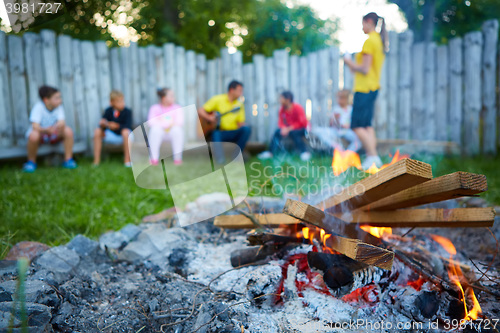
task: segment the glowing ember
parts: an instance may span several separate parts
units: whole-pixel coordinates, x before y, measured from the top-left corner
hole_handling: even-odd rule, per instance
[[[451,255],[456,255],[457,252],[455,247],[451,241],[447,238],[439,235],[432,234],[430,235],[433,240],[439,244]]]

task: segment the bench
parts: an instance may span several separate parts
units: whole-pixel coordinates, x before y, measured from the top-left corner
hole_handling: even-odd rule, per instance
[[[0,159],[10,159],[26,157],[27,155],[27,146],[18,146],[16,147],[11,147],[3,148],[5,147],[0,148]],[[64,154],[64,148],[62,142],[54,145],[44,144],[39,147],[37,154],[37,156],[41,156],[46,155],[57,153],[58,154]],[[87,144],[81,141],[79,142],[75,142],[73,149],[73,153],[84,153],[87,149]]]

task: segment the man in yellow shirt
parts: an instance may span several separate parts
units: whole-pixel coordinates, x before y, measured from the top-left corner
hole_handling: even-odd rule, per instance
[[[214,96],[207,101],[198,111],[199,116],[206,121],[216,125],[211,134],[211,141],[218,142],[232,142],[237,144],[243,152],[251,132],[251,128],[245,125],[245,112],[243,103],[239,99],[243,93],[243,83],[233,80],[229,84],[227,93]]]
[[[380,78],[383,64],[385,57],[384,51],[386,43],[387,34],[385,28],[385,22],[383,18],[372,12],[364,16],[362,22],[363,30],[368,36],[360,53],[356,54],[355,63],[349,58],[344,59],[345,64],[355,73],[354,80],[354,94],[352,115],[351,122],[351,128],[356,134],[362,143],[366,153],[366,158],[362,165],[363,169],[369,169],[374,163],[378,168],[383,164],[378,154],[376,148],[376,136],[372,123],[374,112],[375,102],[380,86]],[[379,21],[383,21],[380,34],[375,30]]]

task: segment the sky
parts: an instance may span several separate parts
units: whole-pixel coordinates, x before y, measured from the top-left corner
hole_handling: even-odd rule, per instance
[[[362,17],[369,12],[375,12],[380,16],[384,17],[387,29],[399,32],[406,30],[407,26],[406,21],[398,6],[394,4],[390,4],[385,0],[296,0],[302,4],[308,4],[316,11],[321,19],[325,19],[332,16],[340,18],[341,29],[337,36],[340,42],[340,47],[341,52],[347,52],[351,53],[360,51],[363,43],[366,37],[362,30]]]

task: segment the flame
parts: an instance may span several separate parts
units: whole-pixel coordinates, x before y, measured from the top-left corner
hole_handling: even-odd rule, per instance
[[[447,238],[439,235],[433,234],[430,235],[433,240],[438,243],[451,255],[456,255],[457,252],[455,247],[451,241]]]
[[[337,176],[341,174],[351,167],[354,167],[362,171],[361,161],[359,155],[355,152],[348,150],[342,151],[344,150],[335,149],[333,154],[332,167],[334,176]],[[371,167],[364,171],[370,174],[373,174],[397,162],[402,159],[411,157],[405,154],[400,154],[399,150],[397,150],[392,159],[391,162],[383,165],[378,169],[375,164],[372,164]]]
[[[459,295],[460,299],[463,303],[465,312],[464,320],[476,320],[482,311],[478,301],[471,287],[467,289],[465,293],[459,278],[463,278],[463,274],[459,266],[455,264],[451,259],[450,261],[450,268],[448,272],[449,277],[452,282],[460,289],[461,295]],[[469,311],[467,307],[467,294],[471,300],[472,299],[473,304],[473,308]]]
[[[472,289],[473,288],[468,288],[466,291],[469,295],[473,302],[473,309],[470,311],[469,312],[468,317],[475,321],[482,312],[481,308],[477,299]]]
[[[388,227],[375,227],[365,226],[361,226],[360,228],[365,231],[379,238],[382,238],[392,235],[392,228]]]
[[[333,155],[332,166],[334,175],[337,176],[341,174],[349,168],[354,167],[360,170],[362,169],[359,155],[355,152],[348,150],[343,151],[341,150],[335,149]]]

